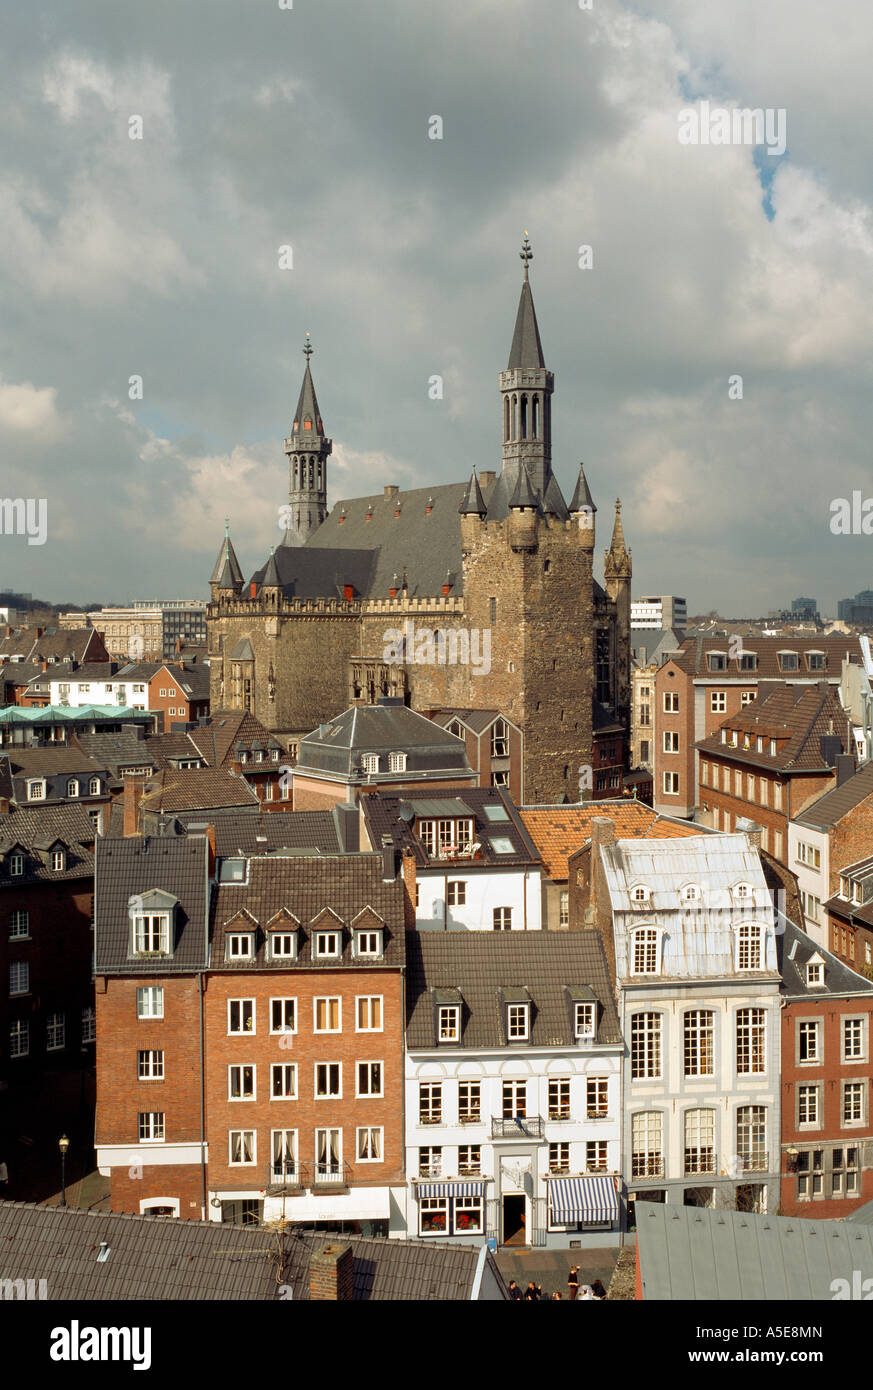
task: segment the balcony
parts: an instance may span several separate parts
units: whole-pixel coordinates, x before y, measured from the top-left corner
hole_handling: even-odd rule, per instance
[[[662,1155],[650,1154],[635,1154],[632,1158],[632,1178],[649,1177],[660,1178],[664,1176],[664,1161]]]
[[[516,1139],[521,1138],[544,1139],[545,1123],[541,1116],[516,1116],[514,1117],[492,1117],[491,1124],[491,1139]]]
[[[714,1175],[717,1170],[717,1163],[714,1151],[710,1149],[696,1150],[685,1149],[685,1156],[684,1170],[685,1176],[706,1175]]]
[[[350,1182],[350,1166],[345,1163],[316,1163],[300,1162],[289,1159],[275,1161],[268,1166],[265,1188],[266,1195],[277,1195],[294,1196],[302,1194],[307,1188],[315,1192],[330,1190],[334,1192],[347,1190]]]

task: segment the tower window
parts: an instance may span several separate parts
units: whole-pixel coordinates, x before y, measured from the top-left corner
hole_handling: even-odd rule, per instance
[[[496,597],[490,597],[490,621],[492,625],[496,622],[497,612],[497,602]]]
[[[527,438],[528,408],[528,399],[526,395],[522,395],[521,402],[521,435],[522,439]]]
[[[304,424],[303,426],[305,431],[312,431],[312,422],[311,418],[307,417],[304,420]]]
[[[535,395],[532,399],[532,438],[539,438],[539,398]]]

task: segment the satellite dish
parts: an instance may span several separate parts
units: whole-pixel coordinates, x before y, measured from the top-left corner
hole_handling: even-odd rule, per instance
[[[412,823],[415,814],[411,804],[401,801],[399,811],[399,817],[408,824]]]

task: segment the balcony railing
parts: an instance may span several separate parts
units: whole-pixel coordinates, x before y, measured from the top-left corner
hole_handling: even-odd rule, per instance
[[[654,1154],[639,1154],[632,1157],[632,1177],[664,1177],[664,1161],[662,1156]]]
[[[337,1190],[349,1186],[351,1170],[347,1163],[330,1163],[304,1162],[288,1159],[273,1161],[268,1167],[266,1189],[268,1194],[296,1195],[308,1188],[315,1190],[322,1189]]]
[[[717,1170],[717,1163],[714,1151],[710,1149],[700,1150],[691,1150],[685,1149],[684,1171],[686,1176],[705,1174],[714,1174]]]
[[[525,1117],[521,1116],[513,1117],[492,1117],[491,1124],[491,1139],[509,1139],[522,1137],[544,1139],[544,1119],[540,1116]]]

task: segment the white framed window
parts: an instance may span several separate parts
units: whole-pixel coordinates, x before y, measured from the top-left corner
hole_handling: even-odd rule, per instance
[[[681,891],[681,897],[683,902],[696,902],[701,900],[701,890],[699,885],[695,884],[685,884]]]
[[[318,1033],[333,1032],[341,1032],[341,998],[336,996],[329,997],[316,997],[313,1001],[313,1012],[314,1018],[313,1031]]]
[[[229,1166],[250,1166],[256,1164],[256,1130],[230,1130],[228,1134],[229,1160]]]
[[[608,1148],[607,1141],[586,1141],[586,1173],[608,1172]]]
[[[295,959],[297,955],[297,935],[296,931],[286,932],[274,932],[269,935],[270,959]]]
[[[380,928],[376,930],[356,930],[355,935],[355,956],[359,958],[378,958],[383,954],[382,939],[382,932]]]
[[[550,1077],[548,1081],[548,1119],[551,1121],[570,1120],[570,1079]]]
[[[459,1082],[459,1122],[464,1123],[472,1123],[479,1122],[481,1117],[481,1082]]]
[[[766,1070],[766,1009],[759,1007],[746,1007],[737,1010],[736,1021],[736,1069],[737,1075],[763,1074]]]
[[[523,1080],[504,1080],[502,1084],[502,1117],[506,1119],[526,1118],[527,1083]]]
[[[609,1112],[608,1097],[608,1077],[589,1076],[586,1081],[586,1115],[588,1119],[602,1119],[607,1117]]]
[[[254,959],[254,932],[232,932],[227,934],[226,943],[226,959],[230,961]]]
[[[329,1098],[342,1098],[342,1064],[338,1062],[329,1062],[325,1063],[316,1063],[314,1070],[315,1075],[314,1094],[316,1099]]]
[[[419,1090],[419,1123],[423,1125],[441,1123],[442,1117],[442,1083],[420,1083]]]
[[[315,1131],[316,1177],[318,1181],[338,1181],[342,1176],[343,1169],[342,1154],[342,1131],[338,1128],[322,1128]]]
[[[81,1040],[82,1044],[88,1044],[96,1041],[96,1024],[95,1011],[93,1006],[89,1006],[82,1010],[81,1021]]]
[[[165,1138],[165,1116],[163,1112],[140,1112],[138,1116],[138,1136],[140,1142],[163,1142]]]
[[[705,1109],[691,1109],[685,1112],[684,1121],[684,1170],[686,1175],[713,1173],[716,1167],[715,1154],[715,1111],[706,1107]]]
[[[842,1039],[843,1061],[848,1062],[865,1061],[867,1056],[866,1017],[843,1017]]]
[[[356,1096],[360,1098],[365,1097],[380,1097],[384,1096],[383,1085],[383,1061],[358,1061],[356,1065]]]
[[[164,1050],[138,1050],[138,1080],[163,1080],[165,1075],[164,1068]]]
[[[270,1034],[287,1034],[296,1032],[297,1002],[295,997],[280,997],[270,999]]]
[[[492,910],[493,931],[508,931],[512,929],[512,907],[497,907]]]
[[[508,1004],[507,1009],[507,1042],[526,1041],[529,1037],[529,1018],[530,1006],[526,1004]]]
[[[449,1227],[448,1216],[448,1198],[440,1197],[436,1198],[419,1198],[419,1234],[445,1236],[448,1232]]]
[[[680,790],[680,783],[679,774],[675,772],[663,772],[663,793],[666,795],[678,795]]]
[[[574,1003],[574,1035],[576,1039],[593,1039],[595,1035],[595,1002],[578,1002]]]
[[[661,1112],[656,1111],[643,1111],[632,1114],[632,1156],[631,1171],[633,1177],[653,1176],[660,1177],[663,1173],[663,1124]]]
[[[137,1017],[141,1019],[164,1019],[164,991],[162,986],[146,986],[137,988],[136,994],[137,1000]]]
[[[466,905],[466,881],[450,880],[447,883],[447,904],[450,906],[459,906]]]
[[[797,1063],[820,1063],[822,1059],[821,1048],[821,1025],[819,1020],[805,1020],[799,1022],[797,1026]]]
[[[313,935],[313,954],[315,958],[320,959],[330,958],[337,959],[341,954],[341,933],[338,929],[334,931],[316,931]]]
[[[382,1011],[383,996],[356,996],[356,1032],[383,1032]]]
[[[663,708],[665,713],[679,713],[679,696],[678,692],[665,692],[663,699]]]
[[[865,1119],[866,1082],[858,1081],[842,1081],[842,1117],[841,1122],[843,1126],[855,1125],[863,1123]]]
[[[297,1131],[287,1129],[271,1130],[271,1169],[274,1177],[294,1181],[297,1177]]]
[[[559,1174],[570,1173],[570,1146],[568,1141],[549,1142],[549,1154],[548,1159],[550,1174]]]
[[[564,927],[569,925],[569,890],[564,890],[560,892],[559,903],[559,925]]]
[[[22,876],[24,872],[24,857],[20,854],[12,854],[9,859],[9,868],[10,876]]]
[[[675,731],[664,731],[663,736],[663,752],[672,754],[679,753],[680,749],[679,738],[679,733]]]
[[[418,1171],[420,1177],[437,1177],[442,1175],[442,1149],[438,1146],[420,1146],[418,1152]]]
[[[95,777],[89,780],[89,795],[96,795],[100,793],[101,788],[99,778]]]
[[[138,955],[169,954],[170,945],[169,938],[169,914],[139,914],[132,917],[133,953]]]
[[[80,793],[80,785],[78,779],[71,779],[67,781],[66,794],[68,798],[77,798]]]
[[[382,1162],[384,1153],[384,1131],[382,1127],[359,1127],[356,1131],[356,1158],[359,1163],[369,1163]]]
[[[458,1161],[458,1176],[475,1176],[481,1174],[482,1169],[481,1150],[481,1144],[459,1146]]]
[[[228,1035],[254,1034],[256,1030],[255,1000],[251,998],[237,999],[228,999]]]
[[[29,1021],[17,1019],[10,1023],[10,1058],[18,1058],[29,1055],[29,1044],[30,1032]]]
[[[455,1005],[440,1006],[438,1012],[438,1037],[440,1042],[457,1042],[460,1037],[460,1007]]]
[[[509,741],[508,726],[505,720],[498,718],[493,724],[491,732],[491,758],[505,758],[509,756]]]
[[[395,752],[389,755],[389,769],[391,773],[405,772],[407,765],[407,754]]]
[[[710,691],[710,711],[713,713],[726,713],[726,691]]]
[[[14,961],[9,964],[9,996],[23,995],[29,993],[29,962]]]
[[[633,1079],[660,1079],[662,1072],[662,1022],[660,1014],[652,1012],[641,1012],[631,1016],[631,1073]]]
[[[29,937],[29,910],[17,910],[10,913],[9,924],[9,939],[24,939]]]
[[[797,1116],[799,1125],[811,1128],[820,1127],[820,1087],[816,1084],[797,1086]]]
[[[48,1014],[46,1022],[46,1051],[62,1050],[65,1046],[65,1014],[57,1012]]]
[[[277,1100],[297,1099],[297,1065],[293,1063],[272,1063],[271,1068],[271,1099]]]
[[[247,1064],[243,1065],[234,1064],[228,1067],[228,1101],[256,1100],[256,1069],[254,1065]]]
[[[653,927],[639,927],[631,933],[632,951],[632,974],[658,974],[658,929]]]
[[[684,1076],[689,1077],[714,1076],[714,1014],[708,1010],[691,1010],[684,1013]]]
[[[28,796],[28,800],[40,800],[45,799],[45,782],[41,781],[32,781],[27,784]]]
[[[380,756],[376,754],[364,754],[361,759],[363,771],[368,775],[377,773],[379,770]]]

